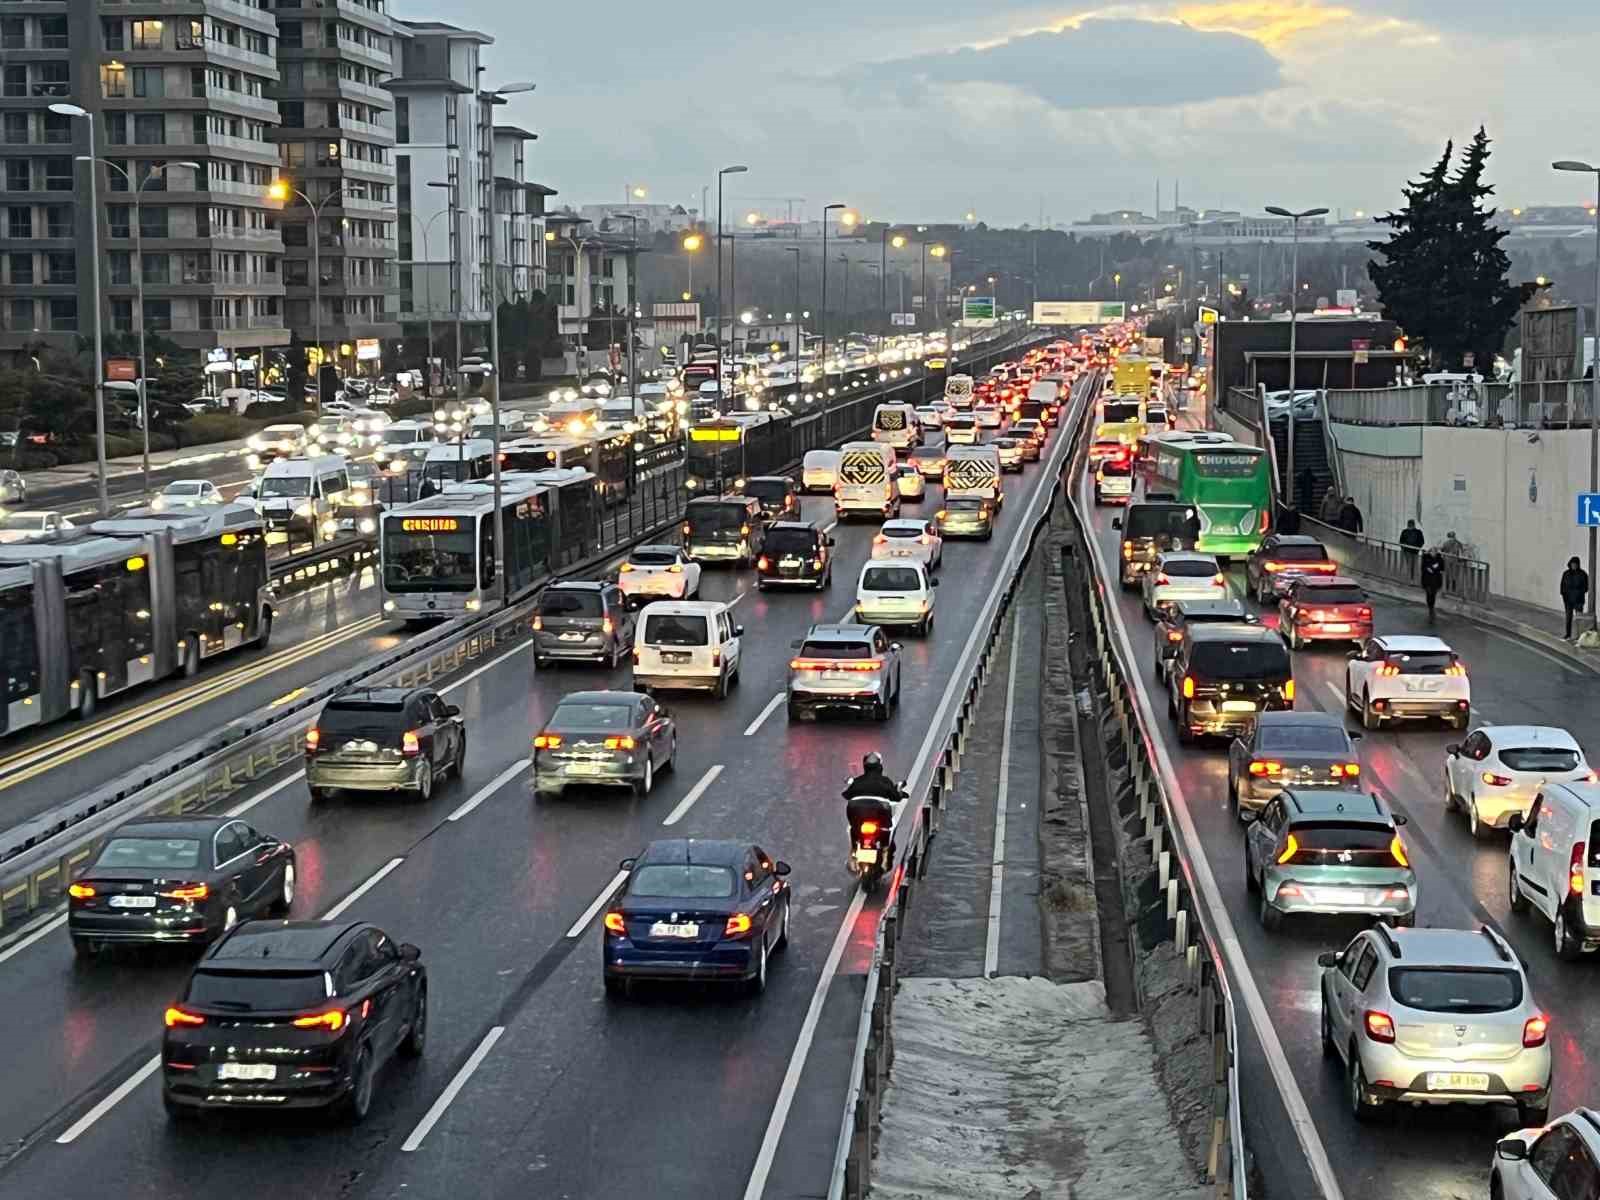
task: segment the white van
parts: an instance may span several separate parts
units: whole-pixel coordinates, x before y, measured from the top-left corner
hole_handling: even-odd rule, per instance
[[[292,458],[278,458],[267,465],[255,492],[255,507],[265,522],[269,546],[302,538],[318,544],[335,535],[339,527],[334,511],[344,500],[350,486],[346,461],[342,455],[327,454]]]
[[[977,497],[1003,504],[1004,488],[998,451],[991,445],[950,446],[946,449],[943,484],[946,497]]]
[[[875,408],[870,435],[872,441],[894,447],[898,450],[910,450],[921,443],[919,423],[914,406],[908,403],[893,402],[880,404]]]
[[[820,449],[807,452],[803,458],[801,489],[804,493],[831,493],[835,486],[841,455],[839,451]]]
[[[743,626],[734,624],[730,605],[716,601],[656,601],[645,606],[637,618],[633,648],[633,689],[647,693],[659,688],[709,690],[721,699],[739,679]]]
[[[973,402],[974,381],[970,375],[960,374],[947,377],[944,394],[945,401],[954,408],[964,410],[970,408]]]
[[[869,560],[863,567],[859,578],[854,616],[859,623],[884,627],[910,627],[921,636],[931,633],[934,622],[934,590],[940,583],[931,576],[926,564],[916,560],[896,559],[892,560]]]
[[[492,476],[494,446],[492,440],[485,438],[470,438],[459,442],[445,442],[437,444],[427,452],[423,465],[423,479],[420,491],[423,498],[437,494],[449,483],[484,479]]]
[[[957,410],[946,416],[943,422],[943,431],[947,447],[961,445],[972,446],[978,444],[980,433],[975,415],[969,410]]]
[[[1600,948],[1600,899],[1593,882],[1600,882],[1600,857],[1594,852],[1600,833],[1600,785],[1586,782],[1547,783],[1540,791],[1526,817],[1516,813],[1509,818],[1508,887],[1512,911],[1524,912],[1530,905],[1553,924],[1556,954],[1569,962],[1588,950]]]
[[[876,517],[899,516],[900,498],[893,471],[897,460],[894,448],[877,442],[854,442],[845,444],[841,452],[837,478],[834,487],[836,518],[841,521],[853,514],[864,514]]]

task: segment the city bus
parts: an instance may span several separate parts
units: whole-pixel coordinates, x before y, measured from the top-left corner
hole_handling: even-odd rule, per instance
[[[580,468],[595,476],[597,493],[603,503],[613,505],[625,502],[632,493],[634,453],[632,433],[589,436],[552,436],[523,438],[503,444],[501,448],[501,470],[533,471],[554,468]]]
[[[741,481],[752,476],[781,473],[798,455],[794,453],[791,434],[792,419],[789,413],[780,410],[775,412],[731,415],[708,421],[695,421],[688,430],[685,485],[692,493],[714,494],[742,486]]]
[[[1201,530],[1196,549],[1223,557],[1244,556],[1254,551],[1269,528],[1272,503],[1267,455],[1263,449],[1235,442],[1198,441],[1178,435],[1149,438],[1150,460],[1144,474],[1145,492],[1171,495],[1175,501],[1196,508]]]

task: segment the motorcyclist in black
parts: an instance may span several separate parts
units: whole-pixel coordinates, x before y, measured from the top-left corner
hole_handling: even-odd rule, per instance
[[[870,752],[863,757],[861,773],[850,779],[843,793],[847,803],[847,818],[853,832],[862,819],[876,819],[886,831],[892,818],[892,803],[905,797],[896,782],[884,773],[882,757],[876,752]]]

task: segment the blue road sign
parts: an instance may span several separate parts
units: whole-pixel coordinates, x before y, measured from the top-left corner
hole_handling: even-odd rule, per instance
[[[1581,527],[1600,527],[1600,493],[1577,493],[1576,513],[1577,525]]]

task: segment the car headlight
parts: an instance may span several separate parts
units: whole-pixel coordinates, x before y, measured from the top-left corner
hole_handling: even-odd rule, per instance
[[[373,534],[376,530],[376,524],[374,520],[370,518],[365,518],[360,521],[358,528],[362,534]]]

